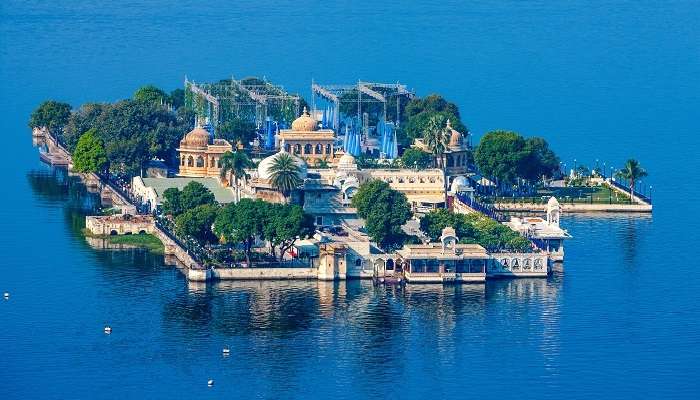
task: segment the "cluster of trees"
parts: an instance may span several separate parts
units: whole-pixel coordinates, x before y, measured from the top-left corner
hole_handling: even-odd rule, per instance
[[[407,238],[401,227],[411,216],[411,208],[404,194],[392,189],[388,183],[378,180],[372,180],[361,185],[352,199],[352,206],[356,208],[359,216],[365,220],[367,232],[371,239],[384,248],[388,249],[401,246]]]
[[[270,254],[276,259],[282,259],[284,255],[294,244],[298,239],[310,237],[315,231],[313,218],[304,212],[300,206],[296,205],[270,203],[260,200],[242,199],[237,203],[231,203],[222,208],[214,220],[213,229],[217,236],[224,242],[242,244],[247,261],[250,265],[250,254],[256,238],[262,238],[268,241],[270,248]]]
[[[107,167],[113,172],[136,176],[147,161],[154,158],[170,161],[174,158],[179,141],[191,127],[195,115],[183,107],[184,93],[180,88],[168,94],[154,86],[148,85],[137,90],[132,98],[114,103],[87,103],[72,112],[69,104],[52,101],[45,101],[30,115],[29,127],[46,127],[76,157],[94,158],[94,153],[104,154],[107,160],[104,164],[87,163],[82,165],[84,172],[95,172]],[[89,132],[88,136],[83,142],[83,146],[78,146],[81,137]],[[177,108],[172,112],[168,105]]]
[[[405,107],[404,114],[405,122],[402,129],[407,137],[411,141],[417,138],[423,138],[431,123],[440,122],[443,128],[446,124],[447,120],[449,119],[453,128],[463,133],[467,133],[467,128],[461,121],[458,107],[453,103],[447,101],[441,95],[433,94],[423,98],[414,98]]]
[[[544,139],[537,137],[525,138],[515,132],[509,131],[492,131],[482,137],[479,144],[474,153],[474,159],[477,166],[484,175],[497,180],[498,185],[514,185],[519,179],[531,182],[552,177],[559,171],[559,159]]]
[[[280,258],[290,249],[299,238],[306,238],[313,234],[315,230],[313,218],[298,205],[276,204],[265,202],[261,200],[242,199],[237,203],[231,203],[222,207],[216,202],[213,194],[202,184],[194,181],[189,183],[181,190],[177,188],[169,188],[163,194],[164,199],[162,209],[164,214],[170,215],[174,218],[176,234],[183,236],[189,236],[202,243],[225,242],[242,245],[248,262],[256,237],[268,240],[270,247],[270,253],[275,259]]]
[[[527,251],[530,247],[530,242],[516,232],[480,213],[460,214],[444,209],[431,211],[420,219],[420,229],[433,241],[438,241],[444,228],[450,226],[454,228],[459,239],[460,243],[476,243],[491,251],[505,250],[518,251]]]
[[[430,168],[433,164],[434,159],[432,155],[420,149],[416,148],[409,148],[404,151],[400,158],[401,165],[407,168],[416,168],[421,169]]]

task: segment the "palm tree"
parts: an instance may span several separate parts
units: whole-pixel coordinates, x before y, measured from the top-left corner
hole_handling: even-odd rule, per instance
[[[252,168],[253,163],[243,151],[236,150],[238,151],[232,152],[228,151],[221,156],[220,160],[221,169],[220,174],[221,178],[231,181],[231,176],[233,176],[236,188],[237,200],[240,200],[240,192],[239,181],[242,179],[246,180],[251,177],[245,172],[245,168]]]
[[[451,132],[448,128],[449,120],[445,121],[444,117],[440,115],[434,115],[428,122],[424,134],[424,140],[426,144],[435,158],[436,162],[443,173],[444,192],[446,197],[447,193],[446,165],[445,152],[447,149],[449,144]]]
[[[634,190],[636,181],[644,177],[648,176],[648,174],[644,168],[642,168],[638,161],[634,159],[630,159],[624,164],[626,165],[615,174],[618,179],[626,180],[629,182],[630,192],[630,198],[631,202],[634,202]]]
[[[281,192],[284,196],[286,200],[291,191],[299,187],[303,182],[299,175],[301,171],[299,166],[297,165],[293,156],[287,153],[280,153],[273,161],[272,165],[269,167],[270,177],[270,182],[273,187]]]

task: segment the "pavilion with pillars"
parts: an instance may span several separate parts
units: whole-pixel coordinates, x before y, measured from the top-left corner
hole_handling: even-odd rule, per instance
[[[279,143],[284,146],[286,152],[301,158],[308,162],[312,166],[317,165],[323,160],[332,163],[334,156],[334,150],[335,132],[331,129],[319,129],[319,124],[317,120],[311,116],[305,108],[302,115],[293,121],[291,129],[284,129],[279,132]]]

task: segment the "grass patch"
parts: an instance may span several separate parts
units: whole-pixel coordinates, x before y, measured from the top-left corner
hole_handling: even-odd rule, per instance
[[[92,234],[88,229],[84,228],[82,230],[83,234],[87,237],[105,239],[113,244],[123,244],[147,249],[153,253],[162,254],[164,253],[164,246],[160,240],[155,236],[151,234],[116,235],[98,235]]]
[[[164,251],[164,246],[160,240],[155,236],[151,234],[137,234],[135,235],[115,235],[106,237],[112,244],[126,244],[148,249],[152,252],[162,254]]]

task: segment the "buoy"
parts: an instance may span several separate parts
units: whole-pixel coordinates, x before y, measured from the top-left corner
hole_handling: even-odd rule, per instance
[[[209,387],[213,386],[214,385],[214,381],[213,379],[209,379],[207,383]]]
[[[112,328],[110,326],[106,326],[104,329],[105,334],[111,334],[112,330]]]
[[[226,348],[223,348],[222,352],[224,356],[228,356],[230,353],[230,349],[228,347],[224,347]]]

